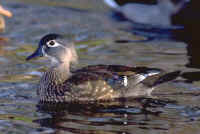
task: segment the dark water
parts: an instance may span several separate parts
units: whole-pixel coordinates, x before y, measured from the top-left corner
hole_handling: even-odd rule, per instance
[[[191,43],[198,44],[196,41],[184,43],[180,41],[164,40],[156,40],[140,42],[130,42],[126,43],[120,42],[116,43],[115,40],[143,40],[147,37],[133,35],[132,33],[126,30],[129,25],[127,22],[120,23],[111,20],[109,16],[110,9],[103,4],[100,0],[70,0],[72,1],[62,0],[58,1],[54,0],[8,0],[0,2],[15,14],[12,19],[6,19],[7,24],[6,31],[0,35],[6,39],[0,42],[0,119],[0,133],[5,134],[14,133],[18,134],[55,133],[67,133],[71,134],[75,133],[90,134],[130,134],[135,133],[139,134],[150,133],[154,134],[177,133],[187,134],[190,133],[199,133],[200,117],[200,106],[199,102],[200,98],[200,88],[198,62],[198,55],[197,47],[193,49],[187,45]],[[36,95],[36,86],[41,75],[45,67],[47,60],[41,60],[26,62],[25,57],[31,53],[35,48],[40,37],[50,32],[55,32],[65,34],[69,39],[76,41],[76,46],[80,59],[80,66],[84,66],[90,64],[119,64],[126,65],[156,67],[169,71],[182,70],[184,76],[176,81],[164,84],[156,89],[154,93],[155,99],[140,98],[132,100],[129,102],[125,102],[120,106],[96,106],[97,107],[71,105],[69,106],[58,106],[55,111],[55,105],[43,107],[38,104],[38,99]],[[196,53],[192,52],[196,49]]]

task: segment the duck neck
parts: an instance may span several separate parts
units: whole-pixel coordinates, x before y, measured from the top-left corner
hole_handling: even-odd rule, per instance
[[[64,81],[69,78],[71,74],[70,71],[70,64],[68,63],[62,63],[56,66],[57,67],[52,67],[50,70],[50,71],[54,76],[54,80],[62,83]]]
[[[40,81],[39,86],[37,90],[37,94],[39,95],[41,100],[46,101],[54,101],[58,99],[60,98],[57,95],[58,92],[62,93],[62,89],[57,87],[61,84],[70,77],[70,70],[69,68],[70,64],[66,63],[61,63],[56,66],[52,66],[47,72],[45,72]],[[54,97],[55,97],[56,95],[56,98],[51,98]]]

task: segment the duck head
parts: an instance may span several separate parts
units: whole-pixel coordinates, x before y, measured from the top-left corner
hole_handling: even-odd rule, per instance
[[[26,58],[26,60],[30,60],[39,57],[46,57],[50,59],[53,66],[54,65],[55,65],[63,63],[76,63],[78,58],[77,55],[76,51],[74,47],[73,43],[64,43],[64,38],[62,35],[56,34],[49,34],[45,36],[39,41],[38,47],[34,53]]]

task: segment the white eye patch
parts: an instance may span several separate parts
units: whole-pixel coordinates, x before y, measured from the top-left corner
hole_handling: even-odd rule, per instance
[[[62,46],[62,45],[54,40],[51,40],[46,43],[48,47],[55,47]]]

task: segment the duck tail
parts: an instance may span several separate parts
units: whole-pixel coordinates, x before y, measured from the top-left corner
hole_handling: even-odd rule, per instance
[[[104,4],[105,3],[109,6],[113,8],[119,8],[120,6],[114,1],[116,0],[104,0]]]
[[[172,72],[165,74],[160,77],[150,86],[153,86],[151,87],[156,86],[165,82],[171,81],[175,79],[180,76],[181,76],[181,71],[176,71]]]

